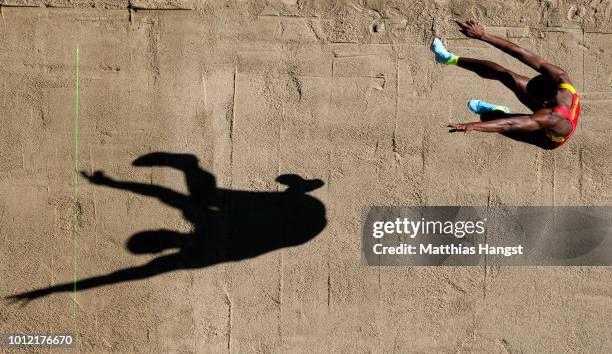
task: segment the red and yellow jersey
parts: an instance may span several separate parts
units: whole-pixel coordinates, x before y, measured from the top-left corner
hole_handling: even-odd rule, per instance
[[[555,135],[551,132],[548,132],[548,135],[552,142],[555,148],[561,146],[574,132],[577,126],[580,114],[580,98],[577,93],[574,87],[570,84],[566,83],[562,83],[557,87],[569,90],[572,94],[572,103],[570,108],[568,109],[562,106],[556,106],[552,109],[558,112],[562,115],[569,120],[572,125],[572,129],[568,135],[564,137]]]

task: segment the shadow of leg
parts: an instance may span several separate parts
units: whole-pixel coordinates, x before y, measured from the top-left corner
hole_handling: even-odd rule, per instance
[[[167,249],[182,248],[186,240],[191,235],[180,233],[175,231],[163,229],[156,230],[150,230],[137,233],[132,236],[126,243],[126,248],[132,253],[137,254],[158,253]]]
[[[80,280],[76,283],[76,291],[80,291],[106,285],[129,281],[138,280],[185,268],[186,263],[183,254],[178,253],[158,257],[152,260],[148,263],[140,266],[131,267],[119,270],[105,275],[88,278]],[[74,291],[74,283],[70,282],[52,286],[10,296],[5,298],[12,302],[30,301],[34,299],[46,296],[54,293]]]

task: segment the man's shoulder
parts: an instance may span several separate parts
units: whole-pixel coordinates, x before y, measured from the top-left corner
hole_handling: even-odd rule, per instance
[[[564,120],[564,116],[557,111],[551,108],[541,108],[533,113],[532,118],[533,119],[546,126],[548,126],[556,124],[563,120]]]

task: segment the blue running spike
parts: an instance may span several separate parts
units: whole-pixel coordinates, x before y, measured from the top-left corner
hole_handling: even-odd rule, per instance
[[[510,111],[508,107],[494,104],[490,103],[480,100],[473,99],[468,102],[468,108],[474,113],[480,115],[487,112],[496,111],[501,111],[508,114]]]
[[[435,38],[432,43],[431,48],[432,52],[434,52],[436,61],[442,64],[450,64],[457,65],[458,57],[446,49],[439,38]]]

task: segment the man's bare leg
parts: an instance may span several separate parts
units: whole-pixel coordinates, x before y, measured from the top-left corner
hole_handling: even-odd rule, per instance
[[[499,81],[513,92],[521,102],[534,111],[540,108],[533,102],[529,98],[527,94],[527,84],[530,78],[516,73],[492,61],[457,56],[447,50],[439,39],[434,39],[431,48],[436,55],[436,61],[443,64],[455,65],[475,73],[481,77],[487,79]]]
[[[527,89],[526,89],[529,78],[518,74],[496,63],[491,61],[459,56],[457,66],[473,72],[483,78],[493,80],[497,80],[513,92],[521,102],[531,108],[532,108],[533,104],[527,95]]]

